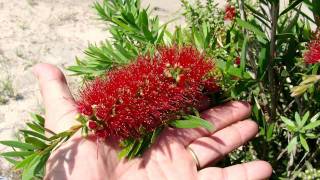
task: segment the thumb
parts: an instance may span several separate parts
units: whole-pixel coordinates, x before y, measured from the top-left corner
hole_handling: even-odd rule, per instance
[[[75,102],[71,94],[66,81],[65,77],[61,71],[55,66],[48,64],[38,64],[33,67],[33,72],[38,79],[39,83],[40,89],[44,103],[46,113],[46,117],[45,126],[49,129],[55,131],[61,131],[66,130],[76,123],[75,119],[76,111]]]

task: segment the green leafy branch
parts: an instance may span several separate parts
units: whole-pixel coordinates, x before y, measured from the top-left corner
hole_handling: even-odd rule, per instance
[[[120,65],[127,64],[134,60],[139,55],[143,55],[147,53],[153,54],[157,46],[158,46],[164,43],[164,35],[166,31],[166,24],[160,25],[159,18],[156,16],[152,17],[148,9],[140,8],[140,0],[112,0],[114,1],[104,0],[102,3],[96,2],[94,6],[101,20],[105,22],[109,26],[107,30],[111,33],[111,37],[98,45],[94,44],[90,44],[87,50],[85,50],[86,57],[81,60],[77,58],[77,65],[67,68],[75,74],[73,75],[82,75],[86,80],[103,74],[110,69]]]
[[[51,153],[60,146],[63,142],[67,141],[70,137],[82,127],[82,125],[72,127],[70,130],[57,134],[48,129],[44,128],[44,118],[37,114],[31,114],[33,121],[26,124],[29,129],[20,130],[18,134],[18,140],[14,141],[0,141],[0,143],[6,146],[11,147],[13,151],[1,153],[0,155],[6,159],[13,164],[16,170],[22,170],[22,180],[41,179],[43,178],[45,165]],[[52,135],[49,137],[44,133]]]
[[[290,153],[294,151],[299,143],[300,141],[300,143],[304,149],[309,153],[310,149],[306,139],[315,139],[319,137],[315,130],[316,130],[316,128],[320,126],[320,120],[318,119],[320,115],[320,113],[315,114],[314,116],[310,118],[310,112],[305,113],[302,117],[296,112],[294,117],[294,121],[287,118],[288,117],[281,116],[281,119],[285,124],[289,132],[291,132],[293,135],[287,147],[288,152]]]
[[[142,137],[138,139],[129,138],[129,139],[124,140],[120,143],[120,147],[123,149],[119,152],[118,156],[121,158],[126,158],[131,159],[138,156],[141,156],[143,152],[153,144],[162,131],[164,129],[165,125],[163,125],[153,131],[154,132],[147,133]],[[206,129],[211,132],[215,129],[214,128],[213,125],[209,122],[203,119],[198,116],[188,115],[182,117],[182,119],[176,120],[172,120],[167,124],[170,126],[176,128],[198,128],[202,127]]]

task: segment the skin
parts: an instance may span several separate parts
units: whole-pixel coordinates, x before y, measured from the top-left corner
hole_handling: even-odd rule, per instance
[[[117,154],[118,151],[116,139],[108,139],[104,142],[98,141],[92,137],[87,139],[81,138],[80,134],[75,135],[54,152],[52,154],[47,162],[45,179],[55,180],[72,179],[87,179],[94,180],[103,179],[122,180],[139,179],[143,180],[148,179],[193,180],[197,179],[201,180],[222,179],[266,179],[270,177],[272,172],[272,168],[269,163],[262,161],[255,161],[231,166],[223,168],[211,167],[207,167],[208,164],[214,164],[225,155],[245,143],[256,135],[258,130],[257,124],[248,118],[251,111],[250,105],[244,102],[230,102],[207,110],[201,113],[201,116],[215,125],[215,132],[209,132],[202,128],[194,129],[180,129],[178,130],[170,128],[165,129],[156,142],[151,148],[144,153],[142,157],[127,161],[118,159]],[[35,75],[38,79],[46,111],[46,128],[58,132],[69,129],[73,125],[77,124],[75,117],[76,113],[74,100],[70,92],[64,76],[58,68],[49,64],[37,64],[33,70]],[[195,161],[189,150],[186,149],[189,147],[193,150],[199,161],[201,169],[197,170]]]

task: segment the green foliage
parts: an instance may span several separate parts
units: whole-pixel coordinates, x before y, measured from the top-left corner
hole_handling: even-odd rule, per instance
[[[102,42],[98,45],[94,44],[90,44],[87,50],[85,50],[86,57],[81,60],[77,58],[77,65],[69,67],[70,72],[71,70],[76,75],[80,75],[87,79],[89,79],[103,74],[110,69],[130,62],[140,55],[143,55],[148,53],[152,54],[156,49],[156,47],[164,44],[164,35],[166,31],[166,24],[160,25],[159,18],[156,16],[152,18],[148,9],[141,9],[139,0],[117,0],[109,1],[105,0],[101,3],[98,2],[94,3],[94,7],[98,13],[99,19],[105,22],[111,35],[105,42]]]
[[[30,114],[33,120],[27,124],[29,129],[20,130],[18,136],[18,140],[14,141],[0,141],[0,144],[13,148],[11,152],[4,152],[0,154],[3,157],[13,164],[16,170],[22,170],[22,180],[41,179],[43,178],[45,165],[52,151],[61,145],[61,143],[67,140],[76,132],[77,128],[64,132],[57,134],[49,130],[44,127],[44,118],[37,114]],[[45,133],[52,134],[49,138]]]
[[[186,115],[188,116],[184,116],[181,120],[174,120],[170,121],[170,125],[176,128],[197,128],[202,127],[206,129],[211,132],[213,132],[214,128],[212,124],[208,122],[208,121],[196,116],[190,115]]]
[[[229,26],[220,23],[223,21],[222,10],[210,10],[213,6],[196,1],[192,4],[182,0],[188,24],[191,28],[200,28],[210,18],[214,19],[208,25],[208,32],[216,31],[214,38],[219,41],[211,47],[206,49],[205,52],[216,59],[216,65],[219,70],[221,86],[225,94],[226,99],[245,100],[253,103],[252,119],[256,121],[260,126],[259,136],[246,146],[232,153],[222,162],[223,166],[259,158],[269,161],[273,166],[274,171],[273,178],[295,178],[298,172],[303,172],[308,163],[316,167],[320,162],[315,159],[320,159],[319,146],[319,110],[320,102],[318,77],[319,64],[307,65],[303,63],[303,55],[307,48],[306,43],[311,40],[313,32],[310,27],[317,25],[314,17],[310,17],[300,9],[304,3],[316,15],[319,11],[315,11],[319,1],[293,0],[283,10],[279,11],[279,1],[260,0],[255,2],[250,0],[238,1],[232,0],[228,2],[236,7],[237,15],[236,20]],[[240,58],[240,64],[235,64],[235,58]],[[223,32],[216,29],[221,29],[221,25],[223,25]]]
[[[153,144],[163,129],[163,127],[158,127],[157,129],[150,133],[148,133],[144,136],[138,139],[127,139],[122,141],[120,145],[120,146],[122,149],[118,154],[119,159],[120,158],[124,158],[131,159],[142,155],[143,152]]]
[[[122,141],[121,140],[120,146],[123,149],[119,152],[118,157],[120,158],[124,158],[131,159],[138,156],[141,156],[143,152],[153,144],[165,126],[161,126],[154,131],[150,133],[145,134],[144,136],[138,139],[126,139]],[[182,119],[177,120],[173,120],[168,123],[168,125],[177,128],[197,128],[202,127],[212,132],[214,129],[213,125],[207,121],[201,118],[197,115],[197,112],[195,112],[196,116],[190,115],[183,116]]]
[[[310,150],[309,146],[307,142],[307,139],[314,139],[318,138],[318,136],[316,130],[319,125],[320,127],[320,120],[318,120],[320,113],[318,113],[311,118],[309,120],[310,113],[309,111],[302,117],[301,118],[298,112],[295,113],[295,121],[293,121],[285,117],[281,116],[281,120],[285,123],[286,127],[291,134],[292,137],[287,147],[288,152],[291,153],[296,149],[300,141],[300,145],[305,149],[305,151],[309,152]]]

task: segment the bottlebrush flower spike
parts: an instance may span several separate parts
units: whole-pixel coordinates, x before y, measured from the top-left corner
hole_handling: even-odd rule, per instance
[[[320,62],[320,31],[318,31],[315,35],[315,36],[314,40],[310,41],[310,43],[308,45],[308,50],[304,55],[304,57],[305,63],[309,64],[313,64],[318,63]]]
[[[229,4],[227,4],[225,8],[225,13],[224,20],[227,21],[233,21],[235,19],[236,15],[236,11],[235,7]]]
[[[215,92],[218,88],[211,73],[214,69],[214,65],[212,61],[208,60],[196,50],[190,47],[179,48],[173,47],[171,48],[160,48],[157,54],[152,58],[147,56],[139,57],[137,61],[127,66],[109,71],[105,77],[98,78],[87,84],[81,92],[77,104],[78,111],[84,116],[91,120],[90,129],[98,137],[103,137],[114,136],[122,139],[133,138],[138,138],[149,132],[153,131],[160,126],[191,112],[192,108],[201,109],[204,101],[208,99],[208,93]],[[91,121],[95,121],[95,124]]]

